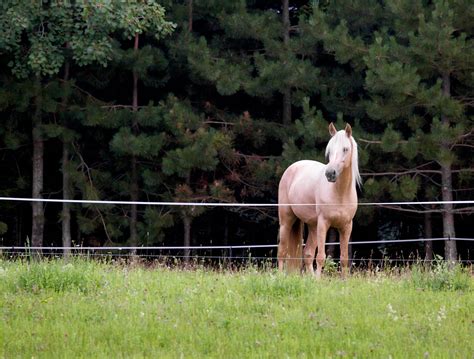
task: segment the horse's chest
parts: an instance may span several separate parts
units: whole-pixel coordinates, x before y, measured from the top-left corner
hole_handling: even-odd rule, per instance
[[[323,216],[325,220],[329,222],[330,226],[337,228],[345,225],[352,220],[355,214],[356,208],[352,206],[326,206],[328,207],[321,211],[321,215]]]

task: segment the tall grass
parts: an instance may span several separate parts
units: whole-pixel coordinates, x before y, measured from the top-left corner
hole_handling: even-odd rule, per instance
[[[86,261],[32,263],[0,261],[0,357],[161,357],[210,358],[283,357],[392,357],[396,358],[443,357],[471,357],[474,352],[472,316],[474,305],[473,280],[469,273],[458,274],[467,280],[467,286],[423,287],[415,275],[391,276],[384,273],[364,276],[356,274],[345,280],[329,276],[318,282],[307,276],[280,275],[272,270],[261,272],[252,267],[239,271],[214,271],[199,269],[188,271],[106,264]]]
[[[456,291],[463,290],[469,290],[472,283],[471,276],[468,268],[463,267],[458,263],[449,263],[448,261],[444,261],[441,256],[436,256],[435,260],[432,266],[428,266],[418,265],[413,267],[411,273],[411,282],[416,288],[433,290],[437,291],[448,290],[452,290]]]
[[[100,268],[97,263],[81,260],[73,259],[68,262],[54,260],[23,262],[16,263],[8,265],[8,262],[0,262],[4,264],[0,269],[0,277],[4,279],[3,286],[11,290],[16,291],[23,290],[29,292],[37,292],[41,290],[50,290],[56,292],[72,291],[85,292],[99,288],[104,277],[100,272]]]

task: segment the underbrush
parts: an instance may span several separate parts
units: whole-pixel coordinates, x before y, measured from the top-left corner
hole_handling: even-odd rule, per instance
[[[252,280],[248,285],[248,290],[256,294],[263,293],[276,297],[284,296],[288,294],[299,295],[303,293],[308,286],[308,282],[316,280],[302,273],[302,279],[298,281],[293,280],[294,275],[288,276],[279,274],[270,262],[258,267],[250,262],[237,269],[207,266],[197,262],[183,266],[176,262],[171,268],[159,262],[140,262],[140,260],[129,263],[121,260],[109,262],[77,258],[70,258],[66,261],[61,259],[27,260],[8,261],[0,259],[0,287],[10,291],[17,291],[21,290],[35,293],[41,290],[50,290],[55,292],[76,291],[85,293],[99,289],[105,282],[104,273],[115,268],[124,268],[128,270],[139,268],[197,271],[217,271],[223,273],[232,273],[251,274]],[[449,263],[440,256],[436,256],[435,261],[430,265],[420,262],[413,265],[397,266],[384,265],[382,269],[378,267],[369,269],[353,267],[349,277],[358,278],[389,278],[402,281],[407,285],[416,289],[438,291],[473,291],[473,281],[472,268],[464,266],[458,263]],[[322,277],[330,280],[340,278],[340,267],[333,259],[327,258]],[[263,277],[258,275],[268,273],[273,275]]]
[[[389,261],[385,262],[380,267],[372,264],[369,268],[353,266],[351,272],[351,277],[374,278],[386,278],[397,279],[404,282],[408,286],[420,290],[443,291],[470,291],[474,289],[473,285],[474,279],[472,271],[472,266],[465,266],[458,262],[450,262],[445,260],[438,254],[430,265],[422,260],[413,264],[397,265],[390,265]],[[340,267],[330,256],[326,261],[323,274],[327,277],[334,278],[340,277]]]

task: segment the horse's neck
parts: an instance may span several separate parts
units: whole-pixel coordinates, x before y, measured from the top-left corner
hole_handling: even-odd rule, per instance
[[[342,200],[346,199],[350,199],[350,197],[354,194],[355,190],[355,185],[351,166],[345,168],[339,176],[339,177],[335,184],[335,190],[338,195]]]

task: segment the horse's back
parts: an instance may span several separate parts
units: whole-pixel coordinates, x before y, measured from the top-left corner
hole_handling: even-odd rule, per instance
[[[284,198],[287,202],[285,203],[305,203],[314,202],[314,192],[315,186],[324,173],[325,165],[319,162],[310,160],[302,160],[294,163],[288,167],[282,176],[279,186],[279,202],[282,203]]]
[[[309,180],[313,179],[317,179],[324,171],[325,165],[320,162],[311,160],[300,160],[290,165],[284,172],[280,181],[280,187],[288,185],[294,182],[305,178]]]

